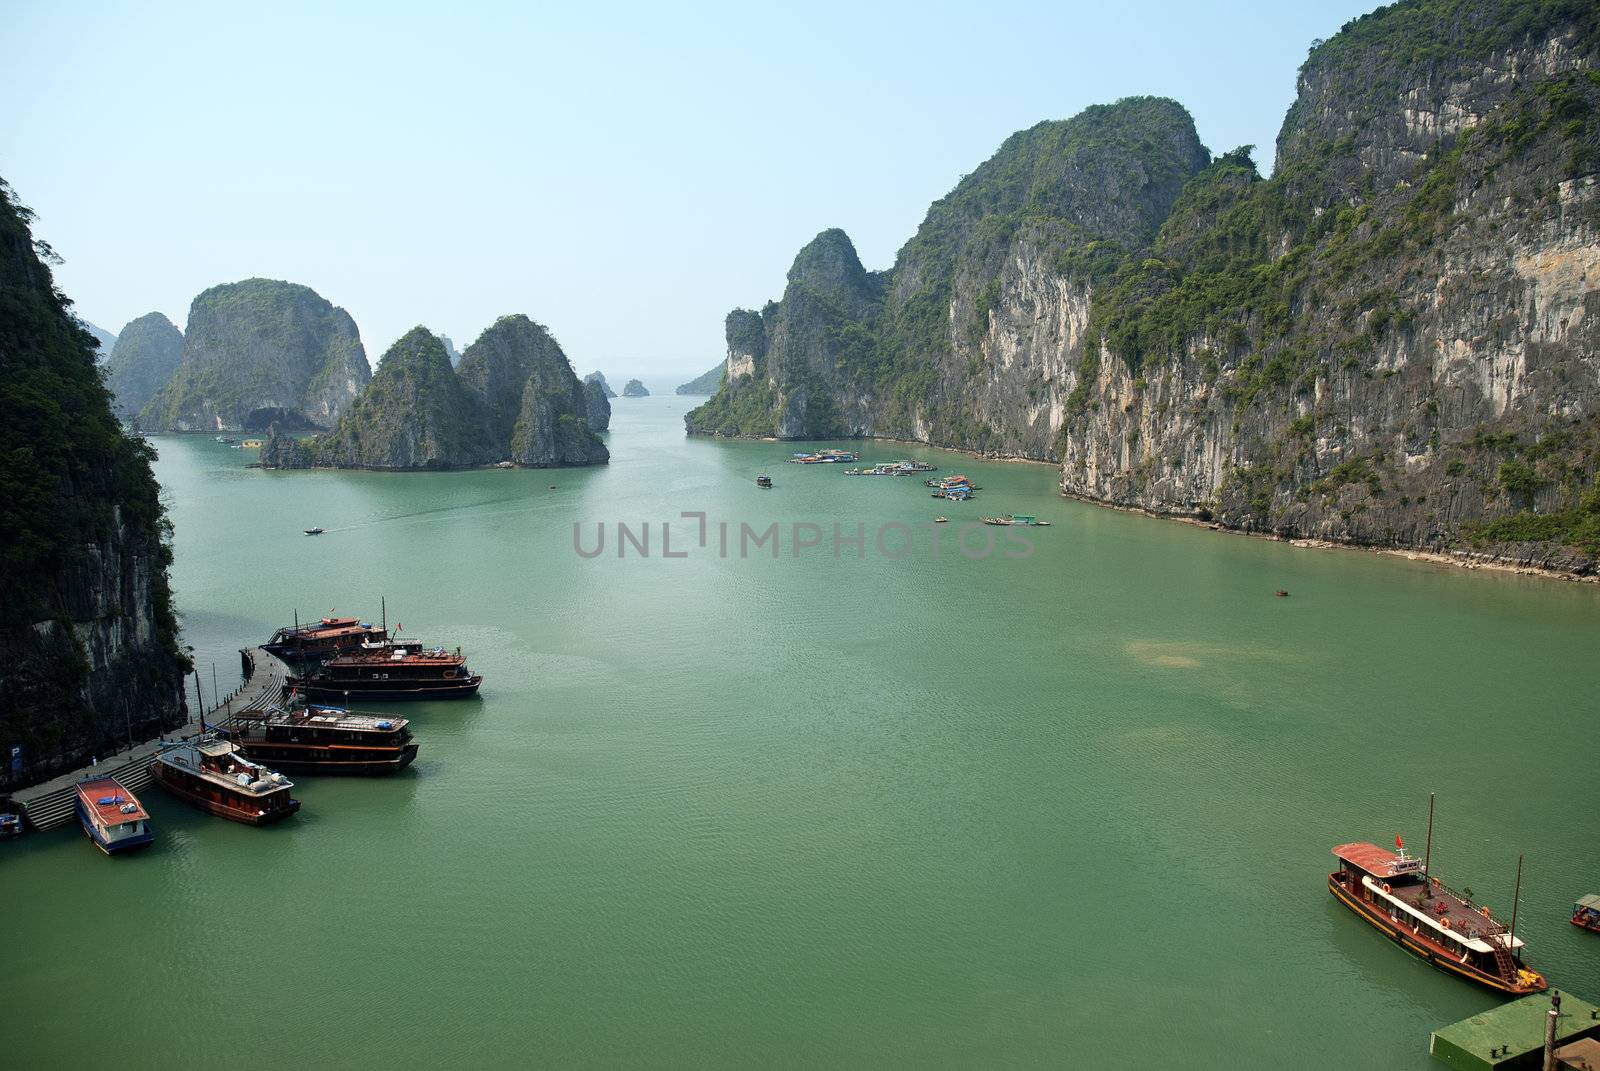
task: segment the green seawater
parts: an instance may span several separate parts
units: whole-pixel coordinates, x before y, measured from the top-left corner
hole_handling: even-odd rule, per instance
[[[1435,872],[1508,913],[1517,854],[1527,853],[1519,924],[1532,962],[1564,990],[1600,998],[1600,939],[1566,922],[1573,898],[1600,889],[1594,737],[1600,588],[1249,539],[1061,500],[1050,466],[992,463],[894,443],[860,443],[864,462],[912,455],[977,478],[976,502],[935,502],[918,480],[844,477],[840,467],[783,465],[793,445],[684,439],[680,416],[694,398],[617,400],[609,466],[597,469],[416,474],[262,472],[208,437],[161,438],[158,469],[176,528],[175,592],[207,691],[237,682],[239,648],[332,608],[402,622],[408,635],[462,645],[486,682],[479,700],[404,706],[423,744],[415,767],[390,779],[298,778],[299,816],[260,830],[204,816],[150,788],[158,844],[134,858],[106,859],[68,828],[0,847],[0,1066],[593,1067],[1429,1067],[1428,1031],[1494,1005],[1497,998],[1407,957],[1327,895],[1332,844],[1360,839],[1422,847],[1429,790],[1439,792]],[[1049,518],[1027,558],[952,553],[960,523],[1004,510]],[[831,552],[832,526],[918,525],[911,554]],[[822,548],[738,556],[739,523],[821,526]],[[616,557],[615,523],[651,526],[651,556]],[[587,560],[574,552],[573,524],[608,527],[606,554]],[[927,522],[941,512],[952,519],[936,559]],[[688,511],[708,514],[708,548],[699,549]],[[688,557],[661,557],[661,522]],[[721,521],[734,526],[729,557],[717,553]]]

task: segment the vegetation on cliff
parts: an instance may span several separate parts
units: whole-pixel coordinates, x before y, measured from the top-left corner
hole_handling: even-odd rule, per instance
[[[597,384],[607,399],[614,399],[618,397],[617,393],[610,387],[602,373],[598,371],[594,371],[584,377],[584,382]]]
[[[111,410],[111,400],[96,366],[95,340],[71,317],[70,303],[56,288],[29,230],[31,215],[0,181],[0,532],[0,697],[0,753],[22,746],[29,780],[48,776],[133,731],[165,728],[181,722],[183,660],[166,577],[171,553],[148,444],[125,435]]]
[[[397,340],[383,356],[376,375],[330,433],[298,442],[275,426],[262,450],[262,462],[272,467],[318,467],[435,469],[484,464],[497,459],[480,403],[455,373],[441,339],[419,325]]]
[[[190,306],[182,364],[140,415],[141,425],[151,430],[180,431],[264,428],[267,420],[289,420],[310,426],[331,427],[370,379],[371,371],[356,326],[348,314],[303,285],[260,278],[214,287],[198,295]]]
[[[1177,104],[1137,98],[1022,131],[932,209],[886,274],[849,270],[842,233],[826,232],[796,260],[783,300],[759,314],[739,309],[728,319],[728,382],[686,420],[691,432],[788,437],[882,435],[1061,460],[1066,491],[1122,504],[1212,517],[1234,527],[1368,543],[1446,548],[1464,535],[1482,545],[1557,541],[1586,548],[1596,454],[1583,448],[1600,413],[1600,328],[1591,280],[1600,275],[1600,72],[1600,21],[1573,0],[1406,0],[1349,23],[1333,40],[1314,43],[1280,136],[1272,177],[1262,178],[1248,145],[1211,160]]]
[[[723,381],[725,366],[724,362],[719,363],[701,375],[675,388],[675,393],[679,395],[700,396],[710,396],[717,393]]]
[[[117,337],[105,365],[105,380],[112,393],[114,411],[124,420],[133,420],[172,376],[183,360],[183,335],[162,313],[152,312],[129,322]]]
[[[622,394],[623,397],[634,398],[645,397],[649,396],[649,392],[639,379],[631,379],[625,384]]]
[[[797,437],[873,434],[979,446],[985,437],[964,394],[966,382],[983,374],[966,356],[989,322],[1005,271],[1023,245],[1038,247],[1052,263],[1068,264],[1071,256],[1113,262],[1154,236],[1188,178],[1210,161],[1185,110],[1163,98],[1131,98],[1094,107],[1069,120],[1040,123],[1007,139],[998,152],[930,208],[925,220],[886,274],[865,271],[843,231],[823,231],[796,257],[782,301],[759,314],[737,309],[727,322],[729,353],[753,359],[759,349],[762,375],[730,375],[717,396],[685,418],[692,432]],[[766,417],[750,392],[761,393],[776,411]]]
[[[468,348],[454,369],[441,339],[419,325],[388,350],[372,380],[331,433],[301,440],[274,426],[260,454],[263,465],[275,468],[333,467],[412,470],[462,468],[502,462],[538,467],[602,463],[609,456],[589,425],[589,399],[555,340],[544,327],[521,315],[501,317]]]

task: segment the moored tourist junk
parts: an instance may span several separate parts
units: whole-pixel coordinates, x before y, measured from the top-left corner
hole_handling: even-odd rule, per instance
[[[244,824],[265,825],[284,819],[300,809],[300,801],[292,797],[293,783],[281,774],[249,760],[234,742],[204,734],[194,739],[172,744],[162,749],[149,765],[152,778],[178,798],[211,814]]]
[[[320,660],[348,651],[358,650],[363,643],[382,642],[388,638],[386,626],[370,624],[357,617],[338,617],[330,615],[310,624],[288,626],[278,629],[262,648],[289,663]]]
[[[1327,876],[1331,895],[1405,951],[1446,972],[1508,995],[1521,996],[1546,990],[1548,982],[1523,960],[1524,942],[1515,935],[1516,912],[1521,883],[1520,859],[1510,924],[1496,917],[1487,906],[1474,903],[1470,896],[1445,886],[1431,871],[1431,800],[1428,846],[1422,859],[1406,853],[1401,837],[1396,835],[1396,852],[1364,841],[1341,844],[1332,849],[1341,866]]]
[[[237,745],[247,757],[281,771],[321,774],[389,774],[404,768],[416,758],[419,745],[411,733],[407,719],[385,715],[357,713],[331,706],[308,705],[296,708],[273,707],[235,714],[219,732]]]
[[[365,644],[360,650],[335,656],[302,676],[290,679],[292,687],[312,701],[341,703],[353,700],[388,701],[464,698],[477,693],[483,678],[471,672],[459,647],[453,651],[409,641],[390,641],[378,644]]]

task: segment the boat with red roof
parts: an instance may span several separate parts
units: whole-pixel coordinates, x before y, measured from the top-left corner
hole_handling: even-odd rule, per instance
[[[471,672],[459,647],[452,652],[440,647],[429,647],[417,642],[388,641],[381,644],[364,644],[359,650],[334,657],[312,672],[290,680],[290,684],[310,701],[346,703],[351,700],[386,701],[463,698],[476,694],[483,678]]]
[[[75,812],[85,833],[96,846],[108,856],[147,846],[153,841],[153,828],[148,814],[135,796],[113,777],[87,779],[76,784]]]
[[[331,613],[316,623],[279,628],[267,643],[262,645],[263,649],[287,662],[319,661],[342,653],[359,649],[363,643],[380,643],[388,638],[386,626],[372,624],[355,617],[334,617]]]
[[[1429,873],[1428,861],[1406,854],[1400,836],[1395,837],[1398,853],[1364,841],[1337,845],[1332,852],[1341,864],[1328,878],[1328,887],[1334,897],[1409,953],[1440,969],[1514,997],[1545,991],[1546,979],[1526,965],[1522,957],[1524,942],[1515,936],[1516,893],[1510,927],[1495,917],[1488,907],[1473,903],[1470,897],[1447,887]]]

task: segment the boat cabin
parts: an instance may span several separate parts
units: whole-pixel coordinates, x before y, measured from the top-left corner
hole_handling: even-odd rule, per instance
[[[1591,894],[1580,898],[1574,905],[1574,910],[1571,920],[1573,924],[1595,932],[1600,932],[1600,895]]]

